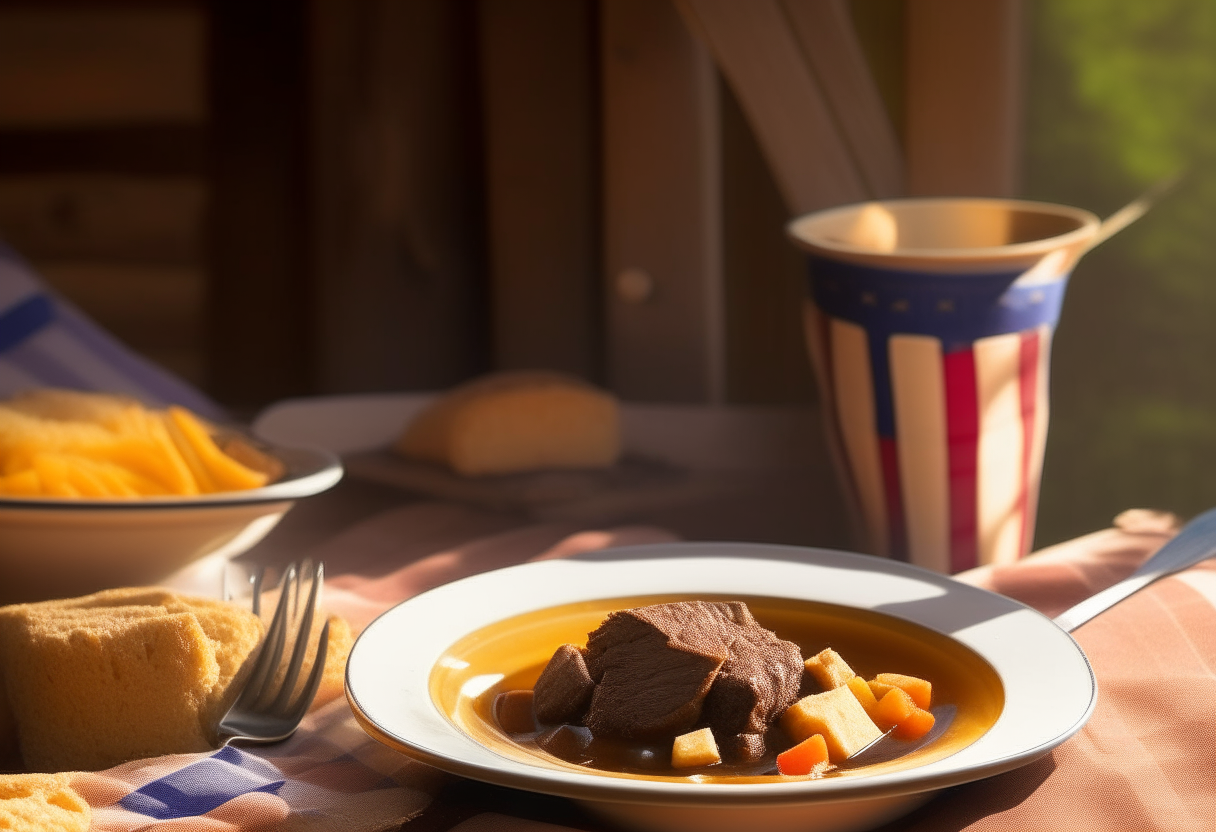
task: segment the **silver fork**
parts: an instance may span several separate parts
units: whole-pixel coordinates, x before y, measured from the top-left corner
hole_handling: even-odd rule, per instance
[[[287,738],[295,731],[314,698],[322,677],[327,653],[329,622],[323,625],[317,642],[311,671],[300,693],[292,698],[310,647],[312,623],[324,572],[322,563],[305,562],[287,566],[280,583],[278,602],[258,655],[240,694],[218,724],[217,737],[221,747],[237,739],[260,743],[273,743]],[[260,615],[262,586],[266,571],[260,570],[253,579],[253,613]],[[279,673],[289,643],[293,645],[283,675]],[[305,582],[310,582],[306,601],[300,603]]]

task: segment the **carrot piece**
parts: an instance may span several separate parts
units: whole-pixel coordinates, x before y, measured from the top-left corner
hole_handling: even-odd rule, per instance
[[[878,701],[867,682],[859,676],[853,676],[846,684],[852,692],[868,715],[873,721]]]
[[[867,683],[876,699],[880,700],[895,686],[872,679]]]
[[[910,695],[918,708],[925,709],[930,708],[932,693],[932,684],[928,681],[915,676],[893,673],[880,673],[875,677],[875,681],[884,684],[888,684],[900,688]]]
[[[913,709],[912,713],[896,726],[892,735],[896,738],[903,740],[916,740],[924,736],[932,729],[936,719],[931,712],[917,707]]]
[[[791,748],[777,755],[776,761],[779,772],[786,776],[807,775],[820,771],[828,765],[829,757],[826,741],[822,735],[814,734]]]
[[[873,718],[880,729],[886,730],[901,723],[908,718],[916,707],[910,695],[899,688],[892,688],[879,701]]]

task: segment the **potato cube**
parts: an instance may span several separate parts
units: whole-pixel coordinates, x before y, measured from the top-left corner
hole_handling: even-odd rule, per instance
[[[828,747],[829,757],[833,764],[842,762],[883,735],[866,712],[848,685],[802,698],[787,709],[780,718],[780,723],[795,741],[801,741],[814,734],[822,734]]]
[[[710,765],[720,762],[721,758],[714,738],[711,729],[707,727],[678,736],[674,739],[671,764],[673,768],[689,768]]]
[[[816,655],[807,659],[804,664],[806,669],[815,679],[824,690],[829,690],[846,685],[850,679],[856,675],[842,657],[831,648],[827,648]]]

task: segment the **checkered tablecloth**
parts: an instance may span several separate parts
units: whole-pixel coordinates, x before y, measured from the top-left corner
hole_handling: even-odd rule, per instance
[[[1022,769],[948,791],[886,830],[1002,832],[1037,830],[1141,831],[1210,830],[1216,813],[1216,751],[1209,706],[1216,697],[1216,564],[1208,563],[1157,583],[1076,632],[1100,681],[1100,704],[1086,728],[1050,755]],[[459,780],[412,761],[370,740],[356,724],[345,702],[339,699],[313,714],[292,740],[277,746],[243,748],[133,762],[108,771],[78,774],[72,784],[91,806],[95,830],[191,830],[320,829],[356,832],[403,828],[409,832],[477,832],[481,830],[605,830],[605,825],[567,801]],[[338,565],[343,547],[360,542],[362,549],[348,552],[354,571],[332,575],[327,592],[330,605],[358,625],[410,594],[477,571],[538,558],[557,557],[601,547],[671,539],[663,530],[648,528],[581,530],[557,523],[495,527],[495,520],[449,504],[419,504],[375,516],[318,545],[317,552]],[[964,573],[960,579],[1010,595],[1053,615],[1126,574],[1171,536],[1173,528],[1158,515],[1130,513],[1115,527],[1051,548],[1017,564]],[[435,546],[429,551],[409,531],[422,529]],[[367,546],[372,545],[389,569],[366,559]],[[461,538],[461,528],[478,530]]]

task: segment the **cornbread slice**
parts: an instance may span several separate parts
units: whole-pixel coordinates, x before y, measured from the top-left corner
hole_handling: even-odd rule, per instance
[[[327,619],[330,626],[327,647],[326,661],[321,680],[310,710],[314,710],[331,701],[345,696],[345,674],[346,662],[354,643],[355,636],[349,622],[339,616],[331,615]],[[301,678],[306,680],[311,669],[311,662],[306,662],[301,671]],[[314,626],[314,631],[319,633],[320,623]]]
[[[0,829],[15,832],[44,832],[51,829],[60,832],[85,832],[91,826],[91,809],[85,800],[71,788],[71,774],[30,774],[0,775]]]
[[[212,745],[214,725],[237,691],[244,665],[261,638],[262,624],[252,613],[225,602],[181,596],[165,590],[136,588],[104,591],[83,598],[0,607],[0,678],[6,695],[0,698],[0,710],[7,704],[10,713],[0,716],[0,726],[11,725],[24,766],[31,771],[98,770],[135,758],[208,750]]]
[[[419,415],[404,430],[394,448],[405,457],[444,465],[460,475],[471,476],[517,473],[548,469],[601,468],[615,464],[621,449],[619,406],[614,396],[575,377],[544,371],[516,371],[490,374],[452,389]]]

